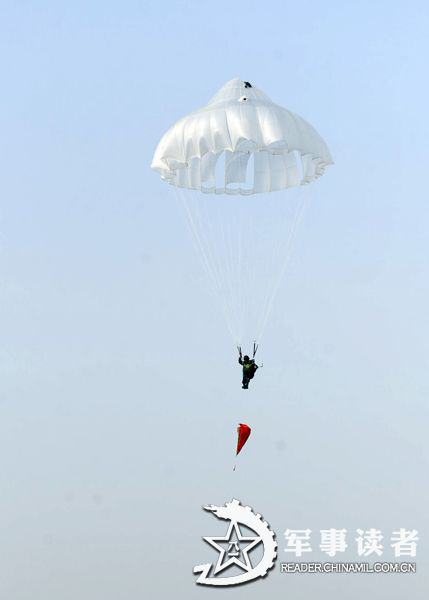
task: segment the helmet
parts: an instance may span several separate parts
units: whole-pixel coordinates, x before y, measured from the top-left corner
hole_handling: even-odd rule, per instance
[[[249,361],[249,356],[247,355],[244,356],[244,361]]]

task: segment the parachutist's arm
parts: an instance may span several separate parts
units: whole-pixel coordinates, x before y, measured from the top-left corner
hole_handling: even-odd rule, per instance
[[[243,365],[243,363],[241,355],[240,354],[238,361],[240,365]]]

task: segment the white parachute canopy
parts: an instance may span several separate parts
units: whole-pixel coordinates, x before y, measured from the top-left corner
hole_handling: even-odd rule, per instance
[[[323,174],[326,167],[333,162],[326,144],[313,127],[299,116],[275,104],[262,92],[248,83],[234,78],[223,86],[207,105],[178,121],[162,138],[154,154],[152,168],[158,171],[163,179],[176,186],[206,192],[234,194],[249,194],[275,191],[311,182]],[[253,182],[246,186],[249,157],[254,156]],[[224,153],[223,182],[216,179],[216,165]]]
[[[261,91],[248,82],[234,79],[224,85],[206,106],[181,119],[165,133],[158,145],[151,165],[164,180],[180,190],[195,241],[213,286],[221,298],[227,322],[235,341],[241,342],[243,334],[260,339],[288,259],[302,205],[296,195],[287,202],[284,195],[270,194],[259,200],[248,197],[260,193],[266,194],[312,182],[323,174],[327,166],[333,163],[330,153],[325,142],[311,125],[299,116],[274,103]],[[200,193],[225,195],[210,199]],[[228,195],[240,195],[234,200]]]

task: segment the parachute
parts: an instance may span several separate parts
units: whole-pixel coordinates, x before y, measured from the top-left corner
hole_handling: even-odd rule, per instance
[[[247,81],[233,79],[224,85],[207,105],[183,118],[167,131],[156,148],[151,166],[163,180],[173,186],[184,206],[190,230],[213,289],[220,299],[228,327],[235,342],[240,343],[261,338],[270,314],[274,299],[286,269],[297,226],[302,215],[304,195],[289,194],[287,199],[281,194],[271,193],[304,185],[318,179],[333,162],[327,145],[314,128],[301,117],[276,104],[260,90]]]
[[[237,428],[238,437],[236,455],[238,455],[249,437],[251,432],[251,428],[248,425],[240,423],[238,427]]]
[[[154,154],[152,168],[158,171],[163,179],[176,186],[197,190],[208,193],[249,195],[260,192],[271,192],[313,181],[323,174],[326,167],[333,162],[326,144],[312,126],[299,116],[273,103],[262,91],[238,79],[233,79],[221,88],[206,106],[182,119],[163,136]],[[245,187],[247,164],[252,153],[255,159],[253,186]],[[216,164],[222,152],[226,154],[223,168],[223,186],[219,186],[215,176]]]

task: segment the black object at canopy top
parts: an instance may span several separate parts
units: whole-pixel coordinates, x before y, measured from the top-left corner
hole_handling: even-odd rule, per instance
[[[244,87],[247,88],[252,88],[252,86],[250,82],[244,81]]]

